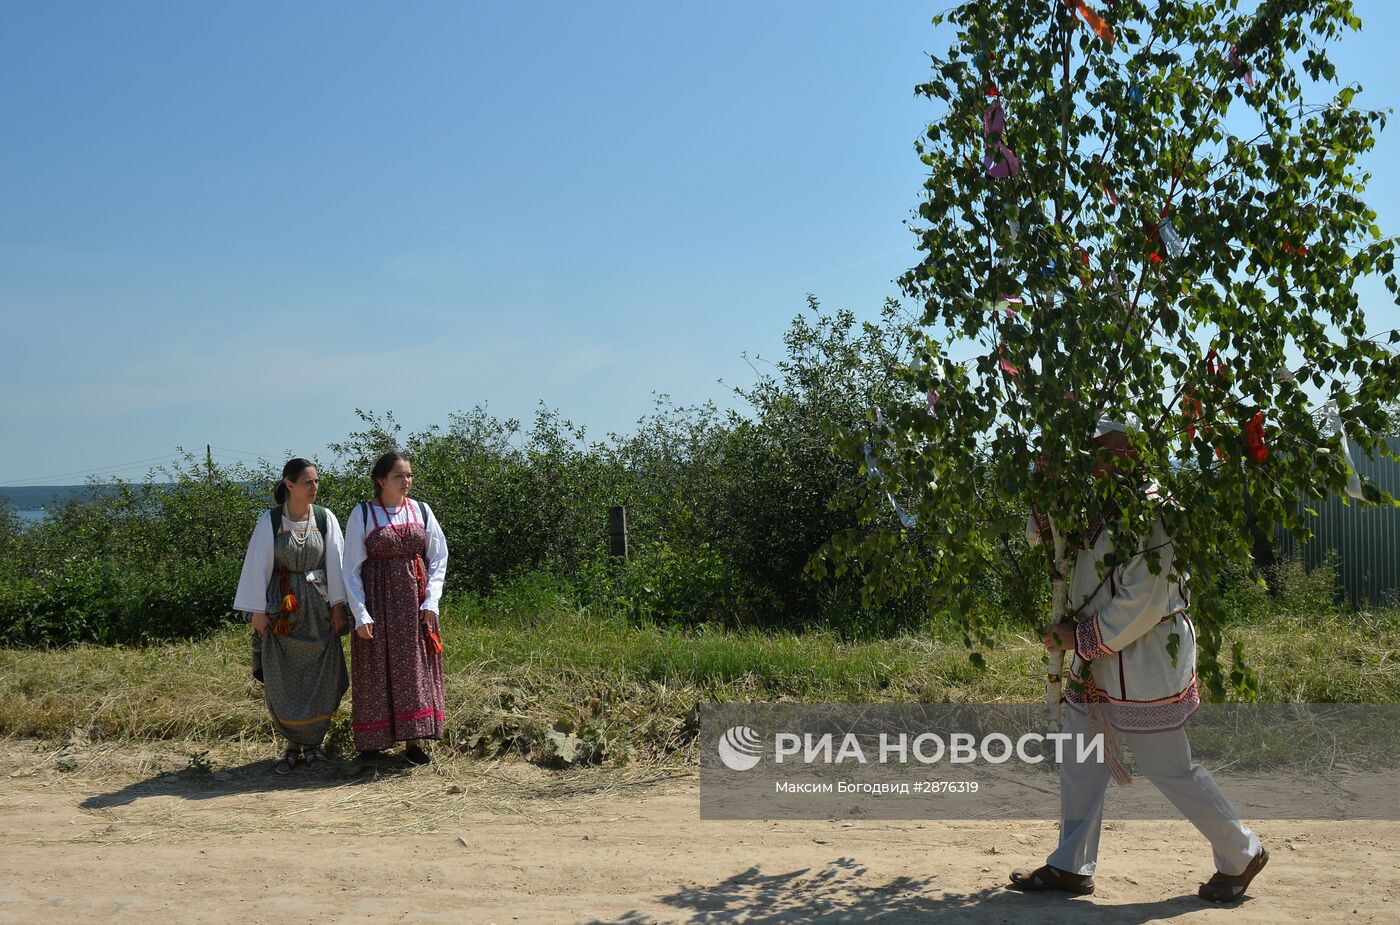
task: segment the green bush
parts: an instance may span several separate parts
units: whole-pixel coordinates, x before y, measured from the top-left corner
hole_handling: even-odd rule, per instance
[[[400,448],[414,461],[416,497],[432,505],[450,544],[447,595],[467,611],[526,625],[565,606],[638,624],[825,631],[843,639],[871,639],[925,631],[952,642],[963,638],[957,615],[931,614],[921,593],[872,607],[861,595],[867,577],[855,569],[830,575],[809,564],[828,538],[861,533],[851,503],[872,498],[889,517],[881,528],[898,554],[886,560],[920,572],[940,552],[936,524],[900,532],[880,488],[833,450],[836,428],[854,428],[901,401],[889,370],[907,350],[896,306],[888,304],[880,324],[859,324],[849,311],[824,316],[815,301],[788,328],[785,357],[736,394],[746,408],[722,412],[710,404],[678,408],[663,397],[629,434],[596,439],[544,406],[528,426],[478,408],[451,416],[446,426],[405,434],[391,414],[360,413],[365,426],[332,448],[337,458],[320,462],[321,502],[345,522],[356,503],[371,497],[369,468],[385,449]],[[137,644],[199,636],[233,618],[229,610],[248,537],[270,498],[281,460],[257,468],[226,468],[190,456],[141,483],[118,483],[56,505],[47,521],[23,530],[11,511],[0,519],[0,640],[9,645],[49,646],[80,642]],[[1009,575],[990,571],[976,578],[987,627],[1026,630],[1048,611],[1049,584],[1020,535],[1025,513],[1002,511],[1007,543],[1024,565]],[[1274,607],[1292,613],[1332,614],[1335,571],[1284,564],[1276,601],[1243,574],[1210,578],[1238,622],[1252,622]],[[632,556],[623,562],[608,554],[608,508],[627,506]]]
[[[41,572],[37,578],[9,580],[0,585],[0,641],[9,646],[48,647],[84,642],[102,644],[140,644],[200,636],[228,622],[232,616],[229,605],[241,563],[226,561],[207,563],[163,564],[146,571],[126,571],[105,561],[70,558],[57,570]]]
[[[75,559],[66,560],[58,569],[41,571],[35,579],[22,579],[7,586],[4,605],[6,620],[5,640],[8,645],[29,646],[59,645],[77,642],[113,643],[121,641],[119,586],[116,569],[102,561]]]

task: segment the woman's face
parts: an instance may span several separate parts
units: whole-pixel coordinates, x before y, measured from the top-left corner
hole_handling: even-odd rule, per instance
[[[295,480],[284,479],[284,484],[287,486],[289,501],[299,507],[305,505],[314,503],[319,487],[319,478],[318,471],[313,465],[303,470]]]
[[[413,477],[411,464],[406,460],[399,460],[386,478],[380,482],[383,493],[388,496],[395,497],[407,495],[411,489]]]

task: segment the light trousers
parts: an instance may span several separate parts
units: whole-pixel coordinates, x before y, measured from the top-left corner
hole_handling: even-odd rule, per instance
[[[1194,762],[1184,728],[1171,731],[1144,733],[1117,733],[1132,751],[1139,769],[1210,842],[1217,870],[1228,875],[1241,874],[1261,848],[1257,836],[1245,825],[1208,770]],[[1096,730],[1087,714],[1066,704],[1062,730],[1076,737],[1067,744],[1061,769],[1061,824],[1059,845],[1046,862],[1059,870],[1089,876],[1095,872],[1106,790],[1110,777],[1109,766],[1090,757],[1078,762],[1078,735],[1092,736]]]

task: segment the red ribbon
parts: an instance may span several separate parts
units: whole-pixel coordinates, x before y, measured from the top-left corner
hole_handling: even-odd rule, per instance
[[[420,605],[426,600],[427,594],[427,577],[424,557],[420,555],[415,555],[414,560],[414,568],[417,587],[418,601]]]
[[[1018,367],[1010,362],[1002,353],[1002,348],[998,347],[999,360],[998,364],[1001,370],[1009,375],[1014,379],[1018,376],[1020,371]]]
[[[1259,410],[1244,426],[1244,433],[1249,451],[1256,462],[1261,464],[1267,460],[1269,451],[1265,441],[1263,412]]]
[[[1182,412],[1188,419],[1187,432],[1190,439],[1194,441],[1197,431],[1195,421],[1199,420],[1203,413],[1203,406],[1201,401],[1196,397],[1195,390],[1191,388],[1182,399]],[[1209,425],[1204,425],[1208,429]]]

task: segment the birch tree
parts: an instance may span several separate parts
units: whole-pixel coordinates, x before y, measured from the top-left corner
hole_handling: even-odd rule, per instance
[[[978,597],[988,575],[1032,589],[1025,568],[1044,569],[1052,585],[1051,614],[1027,598],[1017,619],[1041,624],[1075,616],[1064,580],[1091,519],[1107,511],[1117,539],[1110,563],[1135,555],[1157,516],[1174,540],[1175,572],[1189,575],[1202,678],[1214,695],[1254,696],[1258,685],[1238,645],[1223,665],[1219,576],[1250,561],[1252,529],[1286,529],[1307,540],[1306,504],[1349,483],[1344,441],[1356,452],[1377,451],[1400,380],[1395,332],[1368,332],[1357,284],[1374,277],[1396,294],[1395,239],[1384,235],[1363,196],[1369,176],[1360,164],[1389,113],[1363,107],[1361,87],[1338,85],[1333,59],[1339,39],[1362,26],[1347,0],[1096,0],[1008,0],[967,3],[938,18],[957,30],[952,46],[932,59],[932,77],[917,89],[938,111],[915,147],[928,172],[913,229],[923,258],[900,280],[906,298],[922,308],[912,361],[890,371],[916,400],[873,411],[863,428],[844,433],[840,447],[862,466],[870,444],[881,478],[862,499],[863,527],[834,537],[813,566],[817,575],[861,571],[869,602],[923,590],[932,608],[956,615],[974,648],[991,644],[992,615]],[[1093,479],[1095,421],[1104,414],[1139,420],[1123,479]],[[1031,507],[1047,518],[1051,541],[1029,554],[1021,537]],[[1397,503],[1371,485],[1352,486],[1362,503]]]

